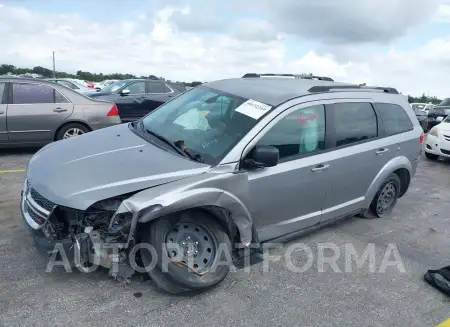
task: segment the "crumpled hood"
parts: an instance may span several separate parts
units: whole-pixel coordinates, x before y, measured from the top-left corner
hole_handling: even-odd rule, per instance
[[[27,178],[33,188],[43,196],[54,203],[72,208],[84,210],[92,204],[100,200],[174,181],[207,171],[210,166],[187,159],[175,154],[170,150],[165,150],[149,143],[133,133],[125,123],[117,126],[102,129],[69,139],[52,143],[36,153],[30,161],[27,171]]]

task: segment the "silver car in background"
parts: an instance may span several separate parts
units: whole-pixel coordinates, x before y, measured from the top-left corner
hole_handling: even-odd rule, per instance
[[[93,92],[96,90],[91,88],[90,88],[72,79],[56,78],[54,79],[45,79],[48,81],[54,82],[61,85],[65,86],[77,92],[84,94],[88,93]]]
[[[0,147],[23,146],[39,146],[54,141],[68,138],[121,123],[116,105],[110,102],[91,99],[67,87],[51,82],[38,79],[14,78],[0,78]]]

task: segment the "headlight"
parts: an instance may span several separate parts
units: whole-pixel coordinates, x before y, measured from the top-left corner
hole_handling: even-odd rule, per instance
[[[437,137],[439,136],[439,132],[438,128],[434,127],[430,130],[429,135],[431,135]]]

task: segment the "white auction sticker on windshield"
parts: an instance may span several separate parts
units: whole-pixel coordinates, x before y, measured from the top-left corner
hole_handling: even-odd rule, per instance
[[[258,119],[269,111],[272,107],[263,103],[250,99],[249,99],[237,108],[236,109],[235,111],[243,114],[255,119]]]

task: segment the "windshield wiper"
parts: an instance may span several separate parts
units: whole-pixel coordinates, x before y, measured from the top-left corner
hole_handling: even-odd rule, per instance
[[[190,159],[203,163],[204,161],[204,160],[200,154],[191,150],[184,145],[184,140],[174,141],[175,146],[176,146],[184,152]]]
[[[189,155],[187,154],[181,149],[173,142],[165,137],[149,129],[145,129],[145,130],[147,133],[152,135],[165,143],[169,145],[180,154],[186,157],[189,157]]]

